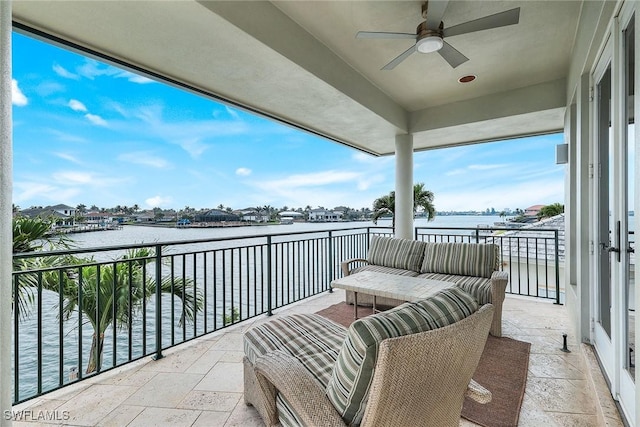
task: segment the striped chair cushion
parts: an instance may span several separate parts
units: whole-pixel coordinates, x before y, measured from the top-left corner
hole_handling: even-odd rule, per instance
[[[289,316],[276,318],[253,327],[244,334],[244,351],[246,356],[253,365],[258,357],[276,349],[286,351],[301,362],[319,383],[321,387],[325,388],[332,374],[332,369],[345,338],[346,331],[344,327],[321,316],[313,314],[297,314]]]
[[[353,426],[359,425],[364,414],[370,385],[374,374],[379,344],[385,339],[426,331],[445,326],[465,318],[478,310],[478,304],[473,297],[461,289],[455,287],[446,289],[427,299],[413,303],[405,303],[391,310],[357,320],[351,325],[339,354],[326,390],[327,396],[347,424]]]
[[[425,248],[424,260],[419,273],[439,273],[490,278],[494,270],[498,270],[499,254],[499,246],[494,244],[454,243],[435,243],[427,242]]]
[[[283,397],[281,393],[277,393],[276,398],[276,406],[280,425],[283,427],[299,427],[303,425],[302,421],[301,421],[296,413],[287,400]]]
[[[424,254],[425,242],[397,238],[376,236],[374,235],[371,240],[370,246],[367,257],[367,261],[371,264],[398,269],[411,270],[418,272],[420,268]]]
[[[416,277],[421,278],[454,282],[459,287],[476,298],[480,306],[488,303],[492,303],[492,288],[491,279],[483,277],[469,276],[462,276],[438,273],[423,273]]]

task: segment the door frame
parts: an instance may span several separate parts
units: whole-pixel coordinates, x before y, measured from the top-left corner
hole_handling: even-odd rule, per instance
[[[626,325],[628,313],[627,296],[628,279],[626,267],[628,256],[626,243],[628,239],[628,209],[640,213],[639,187],[634,188],[634,206],[628,206],[628,160],[634,160],[634,181],[640,166],[639,137],[636,131],[632,140],[628,140],[626,77],[627,71],[624,32],[634,18],[634,64],[638,64],[639,39],[638,30],[638,9],[635,2],[624,2],[610,24],[598,58],[590,73],[590,84],[592,99],[590,114],[592,120],[591,155],[592,180],[590,193],[592,198],[590,213],[591,245],[591,278],[590,289],[591,331],[590,338],[613,397],[617,402],[626,419],[632,426],[639,425],[636,408],[640,399],[636,392],[637,369],[633,379],[626,368],[628,362],[627,331]],[[600,181],[599,126],[597,85],[609,65],[611,67],[610,144],[607,160],[614,166],[607,181],[612,191],[607,202],[610,207],[610,218],[601,218],[600,203],[601,198]],[[598,295],[600,276],[600,226],[601,220],[611,228],[611,246],[618,246],[620,262],[616,253],[610,253],[611,272],[610,277],[611,291],[611,324],[609,337],[599,323],[600,317]],[[639,87],[638,66],[634,66],[634,90]],[[640,100],[633,96],[634,114],[639,111]],[[628,143],[634,145],[634,159],[629,159]],[[635,306],[640,307],[640,295],[635,291]],[[616,235],[616,224],[620,220],[620,239]],[[640,320],[635,318],[635,330],[640,332]],[[636,333],[634,346],[639,350],[640,340]],[[639,289],[640,277],[635,276],[635,289]],[[636,220],[635,231],[640,228]]]

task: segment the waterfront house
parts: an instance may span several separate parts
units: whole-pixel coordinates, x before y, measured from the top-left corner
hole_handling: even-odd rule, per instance
[[[534,205],[529,207],[524,210],[524,215],[528,217],[537,217],[537,216],[540,211],[544,206],[545,205]]]
[[[234,221],[239,221],[240,217],[232,213],[224,211],[217,209],[213,209],[206,211],[197,213],[195,216],[195,221],[205,223],[219,222]]]
[[[47,207],[63,215],[68,215],[66,216],[74,217],[76,214],[76,209],[70,206],[63,204],[59,204]]]
[[[343,212],[339,211],[335,211],[322,208],[318,208],[316,209],[311,209],[309,212],[309,221],[314,222],[333,222],[341,220]]]
[[[269,222],[269,217],[263,213],[260,209],[254,208],[245,208],[246,209],[232,211],[234,212],[232,213],[240,217],[242,221],[251,222]]]
[[[155,216],[153,212],[142,212],[144,213],[136,214],[134,216],[135,218],[135,222],[140,223],[151,223],[155,221]]]
[[[640,164],[640,132],[634,132],[634,111],[640,111],[640,97],[635,97],[635,88],[640,87],[636,63],[640,55],[639,35],[635,30],[640,4],[627,0],[487,1],[429,1],[426,18],[430,33],[415,30],[424,20],[420,2],[334,1],[305,2],[267,1],[228,2],[196,0],[176,2],[0,2],[0,154],[0,223],[3,235],[8,234],[11,217],[11,63],[10,32],[12,28],[160,81],[250,111],[375,156],[393,156],[396,167],[396,237],[413,238],[413,155],[414,151],[561,132],[565,142],[558,147],[558,162],[566,166],[565,311],[570,323],[568,333],[594,350],[607,387],[618,405],[604,413],[619,412],[630,426],[640,426],[638,382],[640,377],[628,349],[639,347],[639,322],[633,313],[640,294],[629,290],[638,286],[638,278],[630,274],[634,243],[631,232],[639,233],[639,224],[629,225],[628,212],[640,208],[640,198],[631,198],[637,178],[633,166]],[[0,384],[0,411],[10,409],[11,398],[4,384],[11,383],[11,250],[4,240],[0,252]],[[475,19],[518,9],[518,23],[474,32],[494,25]],[[358,31],[388,31],[405,33],[394,39],[356,38]],[[578,401],[559,391],[554,402],[560,405]],[[535,416],[524,411],[524,419],[535,425]],[[439,21],[443,21],[444,35],[439,32]]]
[[[278,217],[279,216],[282,223],[291,223],[295,221],[301,221],[304,219],[304,215],[302,213],[293,211],[283,211],[278,213]]]
[[[38,207],[21,210],[19,214],[23,216],[32,218],[36,217],[46,219],[50,219],[54,221],[54,226],[73,226],[75,223],[75,209],[66,205],[56,205],[54,206]]]

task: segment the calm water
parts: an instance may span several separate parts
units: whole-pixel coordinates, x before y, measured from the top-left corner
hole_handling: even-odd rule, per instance
[[[119,230],[82,233],[69,235],[74,241],[78,248],[83,248],[144,243],[149,243],[227,237],[247,237],[266,234],[287,233],[293,233],[318,230],[319,231],[337,229],[375,226],[370,222],[339,222],[337,223],[297,223],[286,225],[275,225],[253,226],[218,228],[190,228],[184,229],[128,225]],[[499,216],[437,216],[431,223],[422,217],[415,221],[415,227],[475,227],[479,225],[491,225],[502,220]],[[391,226],[391,220],[379,220],[377,226]]]

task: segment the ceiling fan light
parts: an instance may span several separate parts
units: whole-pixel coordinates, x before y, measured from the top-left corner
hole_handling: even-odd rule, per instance
[[[437,36],[427,36],[417,41],[416,46],[417,50],[421,53],[429,53],[434,52],[440,50],[443,46],[443,41],[441,37]]]

